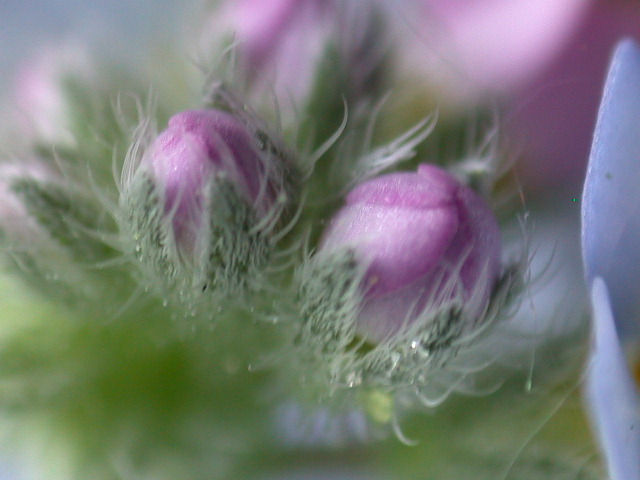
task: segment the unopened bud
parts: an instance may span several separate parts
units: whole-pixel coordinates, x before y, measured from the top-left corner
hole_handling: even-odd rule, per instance
[[[442,312],[452,312],[458,324],[452,327],[459,333],[476,324],[484,314],[500,271],[500,235],[495,217],[483,199],[448,173],[435,166],[422,164],[416,173],[393,173],[369,180],[356,188],[347,196],[345,205],[334,217],[322,240],[316,261],[322,262],[326,259],[352,257],[354,271],[361,271],[358,287],[360,303],[357,307],[356,331],[362,337],[376,343],[384,341],[413,327],[416,322],[424,322],[440,316]]]
[[[273,244],[272,238],[281,213],[290,200],[287,163],[280,152],[261,131],[251,128],[234,115],[220,110],[204,109],[182,112],[172,117],[166,130],[159,134],[142,156],[139,167],[124,189],[123,203],[135,253],[153,273],[180,285],[186,291],[177,293],[184,295],[189,290],[200,293],[207,290],[229,293],[245,288],[268,262]]]

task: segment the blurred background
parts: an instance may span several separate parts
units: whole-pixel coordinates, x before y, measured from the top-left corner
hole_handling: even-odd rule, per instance
[[[134,1],[120,0],[30,0],[26,1],[6,0],[0,4],[0,80],[5,86],[15,68],[30,55],[34,54],[37,50],[52,43],[56,44],[74,38],[81,38],[101,47],[110,55],[125,56],[134,59],[148,51],[153,38],[176,35],[178,29],[183,27],[184,3],[176,0],[138,0]]]
[[[640,36],[640,3],[635,0],[564,0],[559,2],[536,0],[530,2],[497,0],[462,2],[446,2],[442,0],[423,0],[414,3],[425,5],[427,14],[417,20],[405,17],[407,31],[412,31],[411,45],[404,49],[418,52],[407,57],[414,63],[422,57],[424,79],[435,78],[435,87],[441,87],[440,104],[461,102],[463,106],[499,102],[501,123],[518,159],[524,189],[564,191],[575,198],[581,184],[604,73],[613,44],[622,36]],[[79,39],[96,46],[109,57],[137,61],[185,31],[185,22],[193,13],[196,5],[175,0],[140,0],[133,2],[122,0],[5,0],[0,5],[0,91],[7,95],[17,69],[41,48]],[[457,99],[451,99],[451,73],[459,79]],[[395,0],[394,7],[401,11],[403,4],[410,3]],[[446,81],[437,83],[440,76]]]

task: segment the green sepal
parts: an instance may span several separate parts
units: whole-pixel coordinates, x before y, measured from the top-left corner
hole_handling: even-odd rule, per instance
[[[103,261],[115,254],[114,250],[101,240],[100,236],[105,234],[108,229],[112,229],[113,225],[99,209],[91,204],[91,200],[78,194],[73,193],[60,186],[49,183],[43,183],[34,179],[22,178],[14,181],[11,186],[12,191],[23,203],[29,214],[51,237],[56,243],[66,249],[71,257],[82,263]]]
[[[182,306],[188,316],[199,316],[212,317],[222,304],[243,303],[244,296],[260,288],[263,277],[263,270],[268,266],[273,248],[270,236],[273,226],[271,221],[260,222],[253,207],[239,194],[233,184],[221,177],[215,177],[205,189],[206,195],[203,201],[203,221],[190,244],[180,245],[173,230],[172,213],[165,210],[162,192],[149,175],[142,172],[135,176],[121,199],[123,241],[127,250],[139,261],[142,273],[141,282],[163,296],[167,302]]]
[[[269,260],[272,246],[264,229],[258,228],[258,219],[255,211],[237,191],[231,182],[222,178],[214,178],[208,189],[207,204],[206,210],[209,214],[208,230],[203,232],[203,278],[204,282],[203,289],[211,288],[225,295],[256,287],[256,282]]]

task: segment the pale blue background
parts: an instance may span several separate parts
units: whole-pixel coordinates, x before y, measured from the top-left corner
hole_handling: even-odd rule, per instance
[[[110,53],[131,56],[139,55],[148,47],[149,39],[161,32],[173,34],[179,26],[184,8],[180,8],[193,2],[177,0],[0,0],[0,80],[3,88],[18,61],[40,45],[55,40],[63,40],[76,33],[85,37]]]

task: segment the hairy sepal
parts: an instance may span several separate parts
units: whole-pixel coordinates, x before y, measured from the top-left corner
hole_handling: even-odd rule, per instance
[[[340,391],[351,390],[359,400],[380,396],[405,404],[418,402],[429,407],[437,406],[453,392],[480,394],[494,389],[474,376],[496,361],[495,353],[487,348],[487,340],[499,333],[499,326],[513,314],[510,305],[517,299],[522,283],[522,270],[520,264],[507,268],[494,289],[489,306],[480,318],[472,319],[465,317],[462,300],[434,298],[419,310],[403,330],[380,342],[373,343],[357,331],[358,314],[364,301],[361,287],[365,272],[350,249],[342,249],[331,254],[308,259],[295,273],[298,287],[297,308],[299,315],[293,322],[295,334],[292,343],[296,355],[301,358],[304,380],[310,390],[322,396],[331,396]],[[389,422],[394,415],[383,415]],[[496,388],[501,382],[501,378],[495,381]]]
[[[210,316],[224,305],[235,301],[241,303],[244,296],[258,290],[262,282],[262,274],[269,262],[273,246],[269,234],[274,227],[268,222],[260,222],[253,208],[224,176],[214,176],[205,188],[205,195],[202,216],[203,221],[195,235],[195,240],[192,247],[185,248],[178,243],[175,235],[172,216],[176,212],[166,211],[163,193],[146,172],[138,172],[122,195],[121,202],[124,243],[128,246],[127,250],[138,260],[142,274],[142,283],[164,297],[165,303],[177,303],[191,316],[201,315]]]

